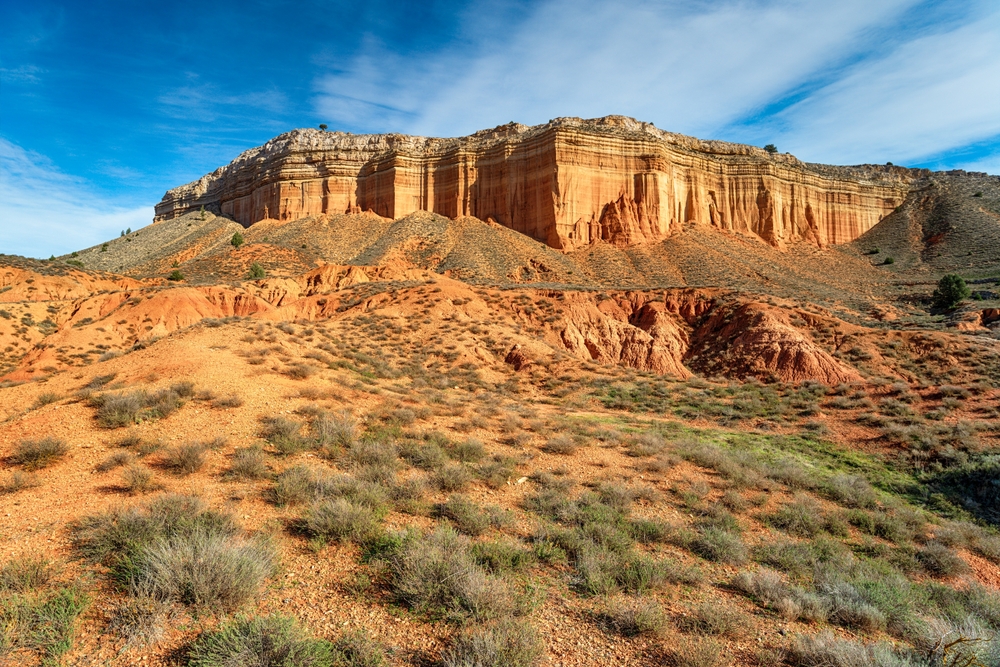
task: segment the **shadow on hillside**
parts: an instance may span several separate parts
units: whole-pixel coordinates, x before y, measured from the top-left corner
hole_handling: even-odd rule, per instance
[[[935,475],[930,482],[932,490],[943,495],[952,503],[965,509],[978,518],[994,525],[1000,526],[1000,452],[992,452],[967,463],[946,470]]]

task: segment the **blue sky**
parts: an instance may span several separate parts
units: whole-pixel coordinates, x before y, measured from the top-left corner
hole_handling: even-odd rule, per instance
[[[1000,3],[995,0],[729,0],[645,1],[571,0],[468,2],[156,2],[65,2],[0,0],[0,252],[44,257],[91,245],[148,223],[163,192],[223,165],[242,151],[289,129],[327,123],[331,129],[455,136],[511,121],[537,125],[557,116],[631,115],[673,132],[760,145],[771,142],[807,161],[846,164],[869,162],[1000,172]]]

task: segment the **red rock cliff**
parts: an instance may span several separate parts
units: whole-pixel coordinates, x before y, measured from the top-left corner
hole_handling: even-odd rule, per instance
[[[864,233],[902,202],[910,182],[904,170],[887,167],[828,167],[803,163],[789,155],[771,155],[756,147],[697,139],[670,133],[630,118],[611,116],[599,119],[560,118],[541,126],[506,125],[453,140],[397,135],[356,135],[307,129],[291,131],[240,155],[230,164],[187,185],[168,191],[156,209],[156,220],[167,220],[204,206],[248,226],[266,218],[289,220],[314,215],[367,209],[390,219],[426,209],[449,217],[468,216],[494,220],[557,248],[568,250],[600,240],[622,246],[659,240],[686,223],[707,224],[733,231],[753,233],[775,246],[791,240],[807,240],[822,245],[849,242]]]

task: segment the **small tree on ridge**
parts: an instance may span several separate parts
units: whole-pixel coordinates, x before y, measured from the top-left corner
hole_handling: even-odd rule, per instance
[[[963,278],[955,274],[947,274],[941,278],[933,294],[933,304],[935,307],[949,310],[954,308],[963,300],[967,298],[971,295],[971,291],[965,282]]]

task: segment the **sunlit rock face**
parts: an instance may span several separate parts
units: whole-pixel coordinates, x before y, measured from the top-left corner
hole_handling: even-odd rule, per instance
[[[832,167],[804,163],[788,154],[772,155],[757,147],[697,139],[667,132],[621,115],[596,119],[560,118],[534,128],[513,123],[459,138],[443,139],[392,134],[357,135],[308,129],[291,131],[237,157],[233,162],[192,183],[168,191],[156,209],[156,221],[166,220],[203,207],[249,226],[263,219],[289,220],[318,215],[368,211],[394,220],[421,209],[451,217],[470,216],[497,222],[559,249],[570,250],[600,241],[620,246],[654,242],[690,224],[712,225],[725,230],[754,234],[774,246],[803,239],[822,246],[848,242],[863,234],[902,202],[912,178],[907,170],[890,166]]]

